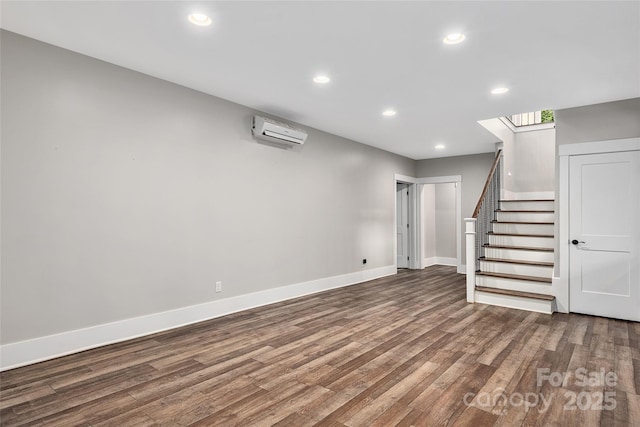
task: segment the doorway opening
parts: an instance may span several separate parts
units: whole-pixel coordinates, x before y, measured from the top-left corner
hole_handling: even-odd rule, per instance
[[[456,204],[457,183],[436,183],[434,184],[423,184],[422,189],[422,242],[423,268],[436,264],[454,266],[458,267],[458,259],[457,222],[458,218]]]
[[[461,175],[419,178],[395,174],[394,186],[396,193],[395,205],[394,242],[397,268],[421,269],[433,264],[456,265],[458,273],[465,273],[465,267],[462,263],[462,241],[461,190],[460,186],[462,179]],[[441,223],[444,227],[439,234],[440,238],[443,242],[441,254],[424,257],[426,236],[424,232],[425,220],[425,210],[431,210],[433,217],[442,216]],[[428,185],[438,185],[447,184],[438,189],[438,200],[446,201],[436,210],[436,187],[433,187],[433,203],[427,204],[423,201],[425,192],[424,187]],[[430,238],[438,238],[437,234],[431,233]]]

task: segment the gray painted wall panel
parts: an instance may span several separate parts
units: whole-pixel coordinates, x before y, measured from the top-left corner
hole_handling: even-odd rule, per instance
[[[4,31],[2,42],[2,270],[1,299],[2,343],[9,343],[301,282],[362,270],[361,258],[368,258],[367,269],[394,264],[394,173],[415,176],[415,161],[310,128],[306,146],[287,151],[254,142],[248,128],[253,109]],[[214,293],[214,281],[223,280],[223,293]]]
[[[436,253],[438,257],[456,258],[456,190],[454,183],[435,184],[435,193]]]
[[[427,184],[423,186],[422,203],[423,203],[422,210],[422,253],[423,259],[431,258],[437,256],[436,239],[436,226],[435,203],[435,184]]]
[[[555,110],[556,138],[558,145],[605,140],[631,138],[640,136],[640,98],[630,99],[580,107]]]
[[[504,141],[504,184],[505,190],[515,193],[514,198],[527,197],[521,193],[553,192],[555,188],[554,182],[555,178],[555,129],[546,129],[533,131],[516,133],[512,141]]]

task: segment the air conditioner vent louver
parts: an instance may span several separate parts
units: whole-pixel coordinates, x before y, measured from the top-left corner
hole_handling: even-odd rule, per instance
[[[258,116],[253,116],[252,125],[252,134],[257,139],[288,145],[303,145],[307,137],[307,133],[303,130],[295,127],[291,125],[266,118]]]

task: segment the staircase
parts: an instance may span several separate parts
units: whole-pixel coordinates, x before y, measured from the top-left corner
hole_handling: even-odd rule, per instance
[[[552,292],[551,281],[553,271],[554,249],[554,200],[499,200],[490,228],[486,233],[486,237],[478,236],[481,241],[489,241],[483,244],[477,264],[479,268],[475,273],[475,302],[547,313],[555,312],[555,299]]]
[[[466,257],[467,261],[466,274],[467,301],[471,303],[481,303],[552,314],[556,309],[552,288],[554,253],[554,200],[510,200],[501,199],[502,189],[502,151],[499,149],[479,200],[471,218],[465,218]]]

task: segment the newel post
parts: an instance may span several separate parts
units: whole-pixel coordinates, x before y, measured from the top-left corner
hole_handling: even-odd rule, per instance
[[[476,256],[475,252],[476,226],[477,218],[465,218],[466,254],[466,286],[467,302],[471,303],[475,303],[475,288]]]

